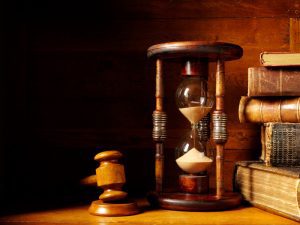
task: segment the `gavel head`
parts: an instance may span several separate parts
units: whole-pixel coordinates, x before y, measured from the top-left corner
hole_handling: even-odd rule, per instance
[[[121,190],[126,181],[124,169],[124,166],[117,161],[124,156],[120,152],[115,150],[110,151],[105,151],[97,154],[94,158],[96,161],[100,162],[100,166],[96,170],[97,185],[105,191],[98,198],[104,202],[111,202],[121,200],[127,197],[127,193]]]

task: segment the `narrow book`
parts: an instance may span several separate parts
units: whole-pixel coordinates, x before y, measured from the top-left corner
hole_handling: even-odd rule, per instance
[[[249,67],[248,70],[248,96],[300,96],[300,90],[299,86],[300,82],[300,69],[294,68],[277,68],[255,67]]]
[[[296,97],[266,98],[259,98],[242,96],[239,105],[239,119],[241,123],[247,122],[258,123],[277,122],[281,122],[300,123],[300,97]]]
[[[300,207],[299,203],[300,195],[300,168],[282,167],[269,167],[264,165],[264,163],[255,161],[244,161],[240,162],[237,162],[235,176],[235,187],[242,195],[244,199],[256,207],[300,222]]]
[[[271,66],[269,67],[275,66],[273,67],[279,66],[283,67],[290,66],[300,66],[300,53],[294,52],[262,52],[260,55],[260,61],[263,66]]]
[[[300,167],[300,123],[266,123],[262,125],[261,135],[262,153],[261,158],[267,166],[275,166],[296,167]]]

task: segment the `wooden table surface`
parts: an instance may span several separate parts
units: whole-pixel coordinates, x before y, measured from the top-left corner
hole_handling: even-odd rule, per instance
[[[0,217],[0,224],[2,225],[8,224],[12,225],[16,224],[23,225],[39,225],[44,224],[63,225],[72,225],[77,224],[90,225],[94,224],[101,225],[111,224],[136,225],[160,225],[164,224],[181,225],[187,224],[191,225],[195,224],[208,225],[264,225],[268,224],[273,225],[299,225],[299,223],[258,209],[253,207],[242,207],[233,210],[221,212],[191,212],[173,211],[157,209],[155,210],[146,210],[142,213],[137,215],[124,217],[99,217],[90,215],[87,210],[89,206],[81,206],[79,207],[75,207],[39,212],[35,212],[23,214]]]

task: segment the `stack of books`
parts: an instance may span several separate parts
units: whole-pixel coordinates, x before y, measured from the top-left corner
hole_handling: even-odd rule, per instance
[[[261,123],[261,134],[262,152],[260,161],[252,162],[238,162],[235,175],[235,186],[242,194],[247,201],[260,208],[300,221],[300,53],[265,52],[260,55],[261,67],[250,67],[248,70],[248,95],[241,98],[239,108],[239,116],[240,122]]]

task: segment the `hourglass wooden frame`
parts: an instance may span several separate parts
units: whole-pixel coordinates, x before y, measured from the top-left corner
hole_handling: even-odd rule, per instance
[[[243,50],[240,46],[229,43],[219,42],[193,41],[187,42],[173,42],[154,45],[149,48],[147,53],[148,57],[152,58],[156,60],[156,107],[153,113],[153,139],[156,145],[155,166],[156,191],[155,200],[162,208],[174,210],[197,211],[205,211],[226,210],[238,206],[241,201],[241,196],[237,193],[224,191],[223,158],[224,146],[227,140],[227,117],[224,111],[225,107],[224,97],[225,95],[225,75],[224,62],[241,58],[243,54]],[[166,61],[176,61],[180,62],[184,65],[182,71],[187,71],[192,74],[204,68],[208,68],[209,62],[216,62],[216,78],[215,101],[215,109],[212,115],[212,138],[216,145],[215,161],[216,167],[216,189],[214,193],[204,194],[168,193],[164,193],[163,188],[164,164],[164,142],[167,136],[166,131],[167,116],[164,110],[163,97],[164,99],[163,64]]]

